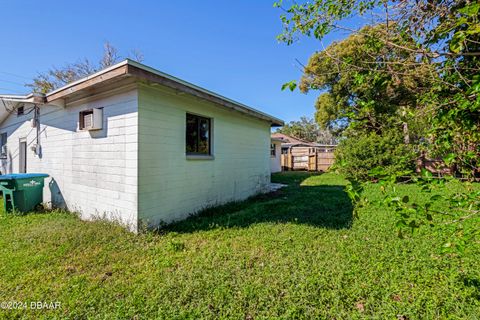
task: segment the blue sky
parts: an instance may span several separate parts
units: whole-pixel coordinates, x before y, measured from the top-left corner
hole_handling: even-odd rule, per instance
[[[0,33],[1,44],[0,57],[0,93],[21,93],[29,91],[21,85],[30,78],[54,65],[59,66],[85,57],[97,61],[102,55],[104,41],[109,41],[125,55],[132,49],[139,49],[145,56],[145,64],[236,100],[288,121],[297,119],[303,115],[313,116],[314,104],[318,91],[307,95],[280,90],[283,83],[300,77],[301,73],[295,62],[295,58],[305,63],[312,52],[321,49],[321,44],[316,40],[305,38],[290,47],[276,41],[276,37],[281,31],[280,10],[273,8],[271,0],[213,1],[89,1],[74,2],[64,1],[12,1],[0,0],[0,11],[2,15]]]

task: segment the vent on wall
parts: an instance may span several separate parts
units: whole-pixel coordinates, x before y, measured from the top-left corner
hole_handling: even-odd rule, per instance
[[[103,109],[99,108],[94,108],[86,110],[80,112],[79,115],[79,130],[100,130],[102,129],[103,117]]]

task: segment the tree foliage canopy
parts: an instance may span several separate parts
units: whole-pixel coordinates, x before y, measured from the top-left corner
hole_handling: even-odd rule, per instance
[[[321,126],[328,127],[356,125],[371,131],[381,132],[384,127],[390,125],[392,119],[399,120],[405,117],[407,111],[411,112],[415,109],[419,95],[430,90],[431,85],[437,76],[435,71],[430,64],[418,62],[416,56],[409,51],[399,47],[390,47],[380,39],[387,32],[392,33],[391,40],[403,46],[413,46],[414,42],[410,37],[399,35],[394,26],[388,29],[384,24],[373,26],[366,26],[358,32],[339,42],[335,42],[324,50],[313,54],[304,70],[304,74],[299,85],[301,91],[306,92],[313,89],[326,90],[316,101],[316,119]]]
[[[296,138],[311,142],[315,142],[323,144],[336,144],[338,139],[337,135],[334,131],[327,129],[323,129],[319,128],[318,124],[312,119],[303,116],[297,121],[291,121],[275,131],[277,132],[292,136]]]
[[[404,117],[409,115],[412,120],[422,119],[430,124],[427,132],[422,133],[425,150],[432,156],[446,157],[458,166],[463,173],[469,172],[473,174],[478,171],[480,152],[480,63],[480,2],[467,0],[428,0],[386,1],[370,0],[352,1],[315,0],[307,2],[295,2],[285,7],[282,1],[274,4],[284,10],[282,17],[284,31],[278,38],[290,45],[301,35],[312,36],[321,40],[328,34],[339,30],[350,32],[350,36],[341,42],[333,44],[326,49],[313,55],[305,69],[305,74],[300,83],[300,90],[323,89],[327,92],[318,99],[316,119],[324,126],[335,124],[340,119],[348,120],[339,123],[349,126],[361,120],[366,126],[378,131],[378,126],[388,123],[383,115],[393,115],[390,119],[408,122]],[[357,30],[341,25],[352,16],[373,16],[374,26],[368,25]],[[296,86],[290,82],[291,89]]]

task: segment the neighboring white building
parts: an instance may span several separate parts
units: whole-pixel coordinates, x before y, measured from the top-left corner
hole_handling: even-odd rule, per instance
[[[282,171],[281,160],[281,150],[282,140],[277,138],[271,138],[270,153],[270,165],[271,173],[281,172]]]
[[[237,201],[267,190],[270,182],[270,127],[284,124],[281,120],[131,60],[127,60],[45,95],[0,96],[8,110],[0,104],[0,133],[2,148],[1,173],[36,172],[49,174],[44,191],[44,201],[80,214],[83,219],[98,217],[119,221],[135,231],[141,223],[151,226],[181,219],[204,208],[232,201]]]

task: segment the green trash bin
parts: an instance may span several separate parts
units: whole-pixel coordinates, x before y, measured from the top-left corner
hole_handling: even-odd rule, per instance
[[[24,174],[16,174],[0,175],[0,189],[3,194],[5,212],[17,211],[22,212],[28,212],[32,210],[43,201],[43,194],[44,180],[49,174],[31,173],[26,173]]]

